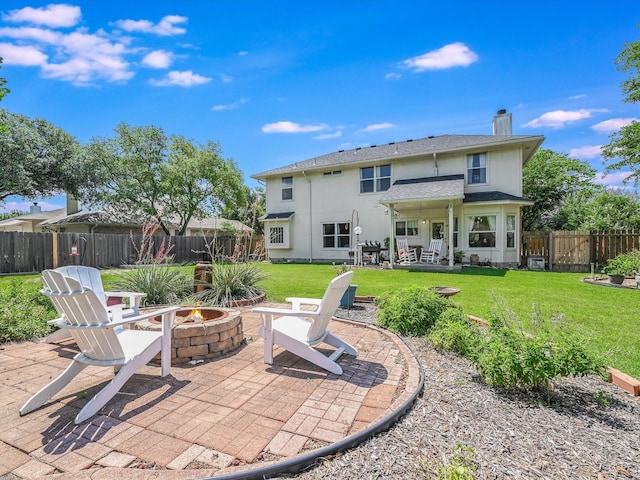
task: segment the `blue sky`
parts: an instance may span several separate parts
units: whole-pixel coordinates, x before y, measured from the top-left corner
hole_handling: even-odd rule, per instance
[[[590,162],[600,172],[603,167],[599,149],[620,126],[640,117],[640,106],[623,103],[620,84],[628,75],[616,70],[614,60],[626,42],[640,39],[640,7],[637,0],[606,2],[592,0],[520,2],[480,1],[245,1],[130,1],[53,3],[4,0],[0,4],[0,55],[5,60],[0,71],[12,92],[0,102],[0,108],[52,122],[85,143],[94,137],[110,137],[118,123],[161,126],[167,134],[179,134],[200,142],[219,141],[225,158],[234,158],[251,187],[258,185],[249,175],[337,150],[443,134],[491,134],[491,117],[503,107],[513,114],[514,134],[546,135],[544,147]],[[32,201],[12,198],[0,207],[0,211],[27,210]],[[44,211],[64,205],[62,197],[39,199]],[[622,174],[610,174],[602,183],[620,186]]]

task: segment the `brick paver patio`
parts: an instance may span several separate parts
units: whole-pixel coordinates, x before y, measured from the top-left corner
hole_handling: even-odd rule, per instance
[[[275,352],[273,366],[262,363],[263,343],[257,335],[260,318],[248,308],[241,308],[246,344],[229,355],[193,365],[173,366],[171,377],[159,378],[159,366],[151,364],[140,370],[98,414],[83,424],[73,425],[73,419],[79,410],[112,376],[110,369],[89,367],[41,409],[20,418],[18,410],[29,397],[65,368],[76,351],[72,340],[53,344],[30,342],[0,346],[0,410],[3,420],[0,436],[0,476],[14,474],[11,478],[90,479],[196,479],[260,467],[294,457],[339,441],[390,415],[412,396],[419,384],[420,373],[418,361],[400,339],[387,332],[368,325],[338,320],[331,321],[331,330],[358,348],[359,358],[343,355],[339,361],[345,371],[342,376],[331,374],[279,348]]]

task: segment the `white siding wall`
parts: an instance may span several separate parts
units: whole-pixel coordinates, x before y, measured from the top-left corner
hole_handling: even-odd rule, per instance
[[[348,248],[322,248],[322,224],[329,222],[350,222],[355,209],[359,217],[359,225],[363,228],[360,241],[378,241],[382,244],[389,233],[391,212],[385,213],[386,208],[378,202],[384,192],[360,194],[360,168],[377,164],[372,163],[359,165],[334,167],[316,171],[282,175],[293,177],[293,200],[282,200],[282,176],[269,178],[266,183],[267,213],[295,212],[290,222],[290,248],[273,250],[270,254],[271,258],[321,261],[345,261],[349,259]],[[477,253],[483,261],[487,259],[493,263],[518,262],[517,249],[504,250],[504,222],[507,214],[519,215],[517,206],[494,205],[490,207],[464,206],[453,211],[459,222],[459,250],[464,250],[466,254]],[[518,196],[522,195],[522,177],[521,152],[519,148],[487,151],[487,184],[465,186],[465,192],[500,191]],[[435,160],[432,155],[407,159],[400,159],[392,164],[392,182],[401,179],[466,174],[467,153],[481,153],[484,149],[471,152],[438,154]],[[495,248],[469,250],[466,228],[466,215],[497,215],[497,235]],[[419,220],[419,237],[415,244],[428,245],[430,237],[430,221],[435,220],[448,220],[447,210],[442,208],[433,210],[402,211],[402,218],[415,218]],[[324,175],[325,172],[341,170],[341,174]],[[382,161],[376,165],[390,163]]]

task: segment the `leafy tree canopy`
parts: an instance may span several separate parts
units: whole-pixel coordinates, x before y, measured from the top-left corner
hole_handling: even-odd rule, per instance
[[[228,204],[225,209],[221,212],[221,217],[231,220],[237,220],[253,228],[254,232],[260,236],[263,232],[263,223],[258,219],[266,213],[266,196],[263,188],[259,186],[251,189],[245,185],[245,195],[246,201],[242,204]]]
[[[217,214],[229,205],[235,203],[243,204],[245,192],[241,172],[233,160],[222,158],[219,143],[209,141],[203,146],[181,136],[167,137],[161,128],[153,126],[133,127],[122,122],[115,130],[116,136],[112,138],[94,138],[86,147],[87,163],[96,174],[93,183],[81,191],[80,198],[90,205],[109,205],[123,208],[157,218],[163,231],[169,235],[169,225],[178,225],[178,235],[184,235],[189,220]]]
[[[640,122],[635,121],[623,127],[612,135],[610,143],[602,148],[602,156],[607,161],[617,160],[605,167],[605,173],[617,170],[629,169],[630,175],[625,179],[625,183],[632,182],[636,187],[640,182]],[[631,72],[630,77],[621,84],[622,91],[625,96],[624,101],[630,103],[640,102],[640,41],[626,43],[621,53],[616,59],[618,69],[625,72]]]
[[[10,113],[0,108],[0,124],[7,127],[0,130],[0,190],[0,201],[14,195],[29,198],[44,197],[64,191],[74,194],[85,180],[82,165],[82,148],[74,137],[43,119],[31,119],[22,115]]]
[[[560,154],[548,149],[541,149],[532,157],[523,170],[523,195],[526,199],[534,201],[534,205],[525,207],[523,213],[523,228],[528,231],[545,230],[561,230],[566,229],[566,215],[562,213],[562,208],[569,200],[574,199],[578,201],[591,198],[594,193],[602,189],[600,185],[593,183],[597,171],[586,162],[570,158],[565,154]]]
[[[6,85],[7,81],[4,77],[0,77],[0,100],[6,96],[11,91],[7,88],[3,86]],[[0,68],[3,61],[2,57],[0,57]]]
[[[565,220],[565,229],[574,230],[606,230],[617,229],[640,228],[640,201],[635,193],[625,192],[612,189],[603,189],[588,200],[580,199],[572,199],[566,202],[561,209],[560,214]]]

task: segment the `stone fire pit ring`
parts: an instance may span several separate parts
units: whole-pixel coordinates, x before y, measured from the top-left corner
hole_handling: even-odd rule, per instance
[[[171,352],[172,364],[179,364],[215,358],[235,350],[241,345],[244,339],[241,311],[227,308],[217,307],[185,306],[176,312],[176,317],[172,331]],[[161,327],[159,316],[134,324],[134,328],[143,330],[160,331]],[[195,309],[200,310],[201,318],[192,314]],[[160,361],[159,354],[154,360]]]

